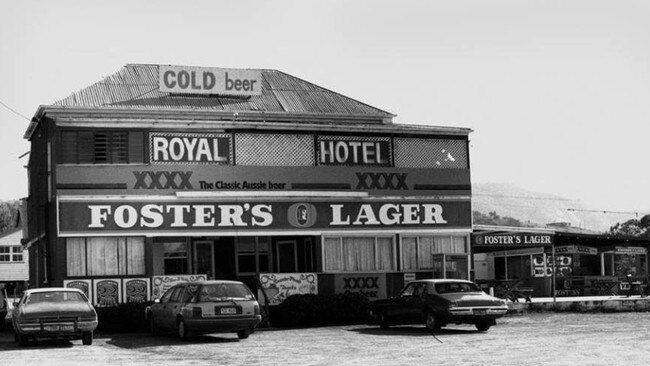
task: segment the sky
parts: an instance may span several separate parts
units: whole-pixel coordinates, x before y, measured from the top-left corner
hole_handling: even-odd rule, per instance
[[[0,200],[27,197],[26,153],[30,147],[23,135],[37,108],[63,98],[115,72],[128,63],[168,64],[216,67],[277,69],[397,115],[395,123],[461,127],[470,128],[470,154],[473,183],[507,183],[529,190],[579,200],[595,210],[650,213],[650,1],[559,0],[555,1],[499,0],[397,1],[307,1],[165,1],[161,0],[59,1],[0,0],[0,162],[4,171],[0,184]]]

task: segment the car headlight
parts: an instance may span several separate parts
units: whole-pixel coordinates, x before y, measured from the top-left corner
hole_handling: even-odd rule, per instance
[[[450,301],[448,305],[450,308],[457,307],[458,307],[458,302],[454,301]]]

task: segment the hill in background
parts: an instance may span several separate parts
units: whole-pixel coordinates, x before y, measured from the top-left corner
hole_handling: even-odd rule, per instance
[[[543,193],[528,191],[510,184],[500,183],[473,183],[472,188],[473,210],[486,214],[494,212],[501,216],[507,216],[518,220],[527,226],[543,227],[550,223],[568,223],[575,227],[601,232],[608,231],[610,227],[619,222],[623,222],[634,217],[634,214],[618,214],[601,212],[579,201]]]

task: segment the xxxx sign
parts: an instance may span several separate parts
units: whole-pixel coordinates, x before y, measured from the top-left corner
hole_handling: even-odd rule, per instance
[[[370,299],[378,299],[386,297],[386,274],[376,273],[369,273],[365,274],[347,274],[335,275],[335,293],[340,294],[358,293],[364,295]]]
[[[180,171],[134,171],[133,175],[137,178],[133,189],[194,189],[189,179],[192,175],[191,171],[184,172]]]
[[[407,177],[407,173],[387,173],[357,172],[356,174],[358,181],[356,189],[366,189],[389,190],[408,190],[409,188],[406,182]]]

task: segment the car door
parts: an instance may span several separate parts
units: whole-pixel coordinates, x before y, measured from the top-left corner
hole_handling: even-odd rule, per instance
[[[152,308],[152,313],[157,325],[162,328],[167,329],[172,329],[175,325],[175,316],[173,313],[173,304],[172,299],[178,292],[182,290],[182,286],[174,286],[167,291],[161,298],[160,301],[155,308],[156,309]]]
[[[418,283],[414,282],[411,282],[403,289],[399,296],[397,306],[393,310],[394,314],[392,316],[398,324],[402,324],[409,323],[411,318],[413,298],[414,293],[417,288]]]
[[[405,308],[405,312],[404,316],[405,318],[404,322],[409,324],[416,323],[420,323],[423,319],[424,315],[426,288],[426,283],[415,283],[412,294],[406,300]]]
[[[185,297],[186,289],[187,285],[182,285],[172,294],[169,305],[170,311],[166,318],[168,322],[170,328],[174,328],[177,326],[176,322],[176,318],[184,304],[183,301]]]

